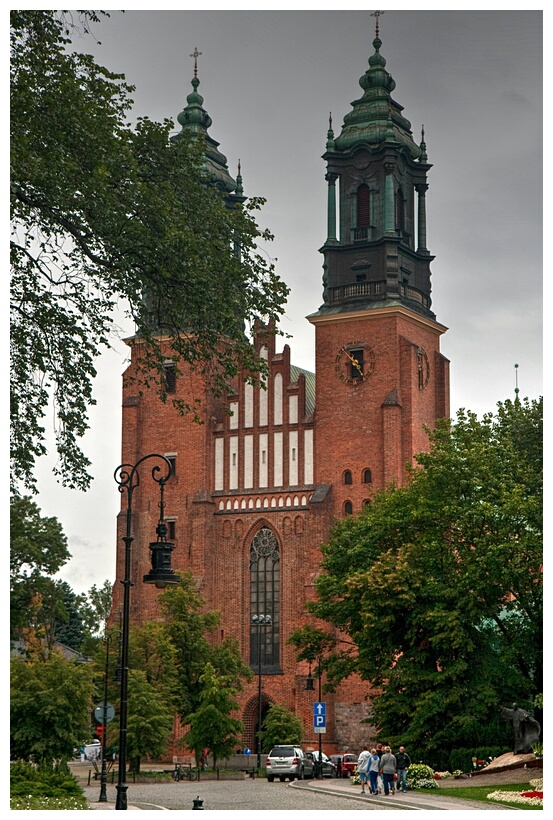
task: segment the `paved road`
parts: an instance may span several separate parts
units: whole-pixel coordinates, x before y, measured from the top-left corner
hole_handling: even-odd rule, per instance
[[[506,810],[503,806],[491,804],[462,801],[444,797],[413,794],[373,797],[359,794],[359,787],[355,787],[347,780],[304,781],[292,783],[268,783],[265,779],[251,780],[241,781],[216,781],[143,784],[129,784],[127,795],[129,805],[142,810],[192,810],[194,798],[201,796],[204,810],[223,811],[303,811],[391,810]],[[84,787],[91,809],[113,809],[116,797],[116,787],[109,785],[107,789],[108,803],[98,804],[99,784]]]

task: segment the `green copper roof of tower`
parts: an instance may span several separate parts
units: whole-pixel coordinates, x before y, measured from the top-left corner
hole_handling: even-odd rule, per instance
[[[391,94],[397,84],[386,69],[386,60],[380,53],[381,41],[378,35],[373,41],[375,52],[369,59],[369,67],[360,79],[359,83],[364,92],[362,97],[352,102],[353,110],[345,116],[341,133],[334,141],[334,151],[346,151],[359,144],[379,145],[384,142],[399,142],[408,149],[413,159],[419,159],[421,151],[412,138],[411,124],[402,114],[403,107],[392,99]]]
[[[195,75],[191,82],[193,90],[187,97],[187,105],[177,118],[182,128],[178,134],[174,135],[172,139],[177,139],[184,134],[188,134],[195,138],[203,138],[205,142],[205,151],[204,170],[213,180],[216,186],[221,190],[229,194],[237,190],[237,183],[231,176],[228,169],[226,156],[218,149],[219,143],[209,135],[208,130],[213,121],[203,106],[204,98],[198,93],[199,79]]]

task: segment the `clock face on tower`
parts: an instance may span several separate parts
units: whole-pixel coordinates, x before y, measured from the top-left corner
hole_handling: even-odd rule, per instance
[[[350,342],[340,348],[336,356],[335,363],[335,367],[337,375],[344,383],[349,384],[356,385],[364,382],[373,371],[375,358],[372,350],[366,343],[358,342]]]

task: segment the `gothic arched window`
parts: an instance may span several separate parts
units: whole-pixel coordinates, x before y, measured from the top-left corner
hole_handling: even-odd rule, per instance
[[[346,485],[351,485],[352,483],[352,475],[351,471],[347,470],[343,473],[343,483]]]
[[[363,483],[372,483],[372,477],[371,470],[366,468],[363,472]]]
[[[357,190],[357,227],[368,227],[370,224],[370,192],[369,187],[365,184],[361,184]]]
[[[351,501],[346,501],[344,504],[344,514],[349,515],[353,514],[353,506]]]
[[[263,674],[277,673],[281,671],[279,662],[280,648],[280,558],[278,541],[274,533],[267,527],[263,527],[255,534],[250,546],[250,615],[271,615],[271,624],[250,624],[250,665],[257,673],[260,667]]]

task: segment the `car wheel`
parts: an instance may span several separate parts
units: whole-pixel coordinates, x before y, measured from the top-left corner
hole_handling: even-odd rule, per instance
[[[271,782],[271,784],[274,780],[274,776],[270,775],[268,775],[267,778],[268,782]]]
[[[348,779],[351,775],[351,772],[349,770],[345,772],[347,773],[345,775]]]

